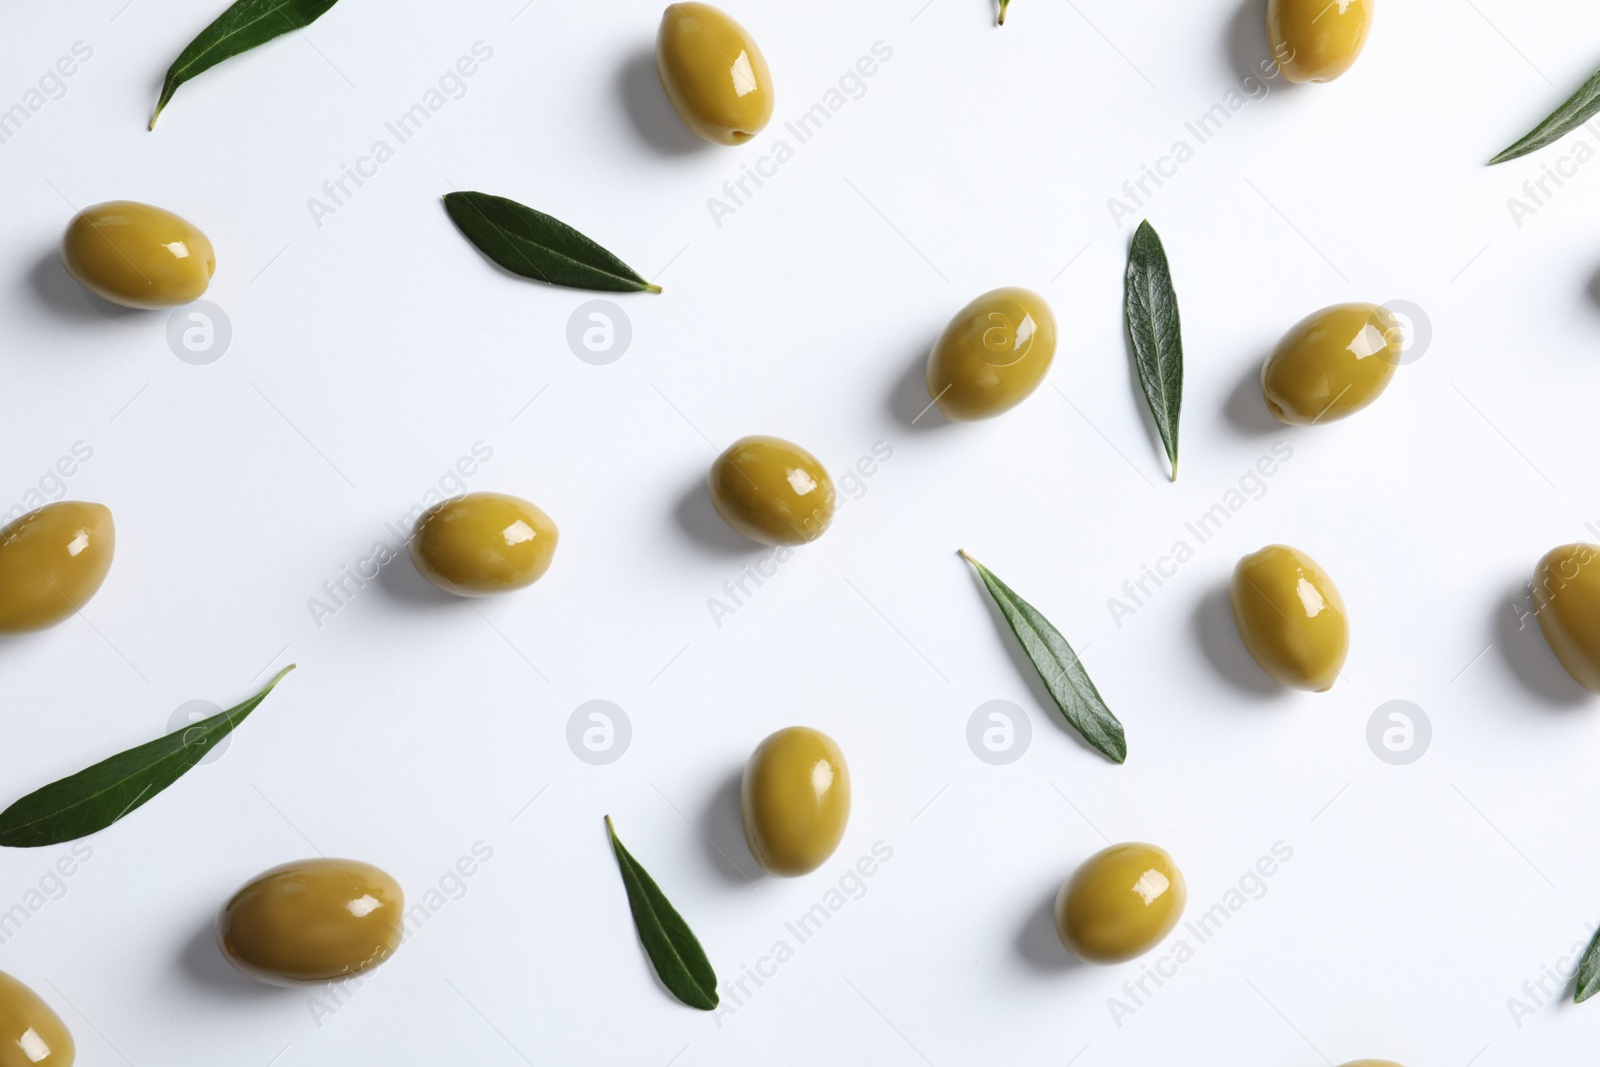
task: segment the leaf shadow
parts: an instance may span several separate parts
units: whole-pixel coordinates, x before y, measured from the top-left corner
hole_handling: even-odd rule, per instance
[[[630,54],[616,72],[615,89],[623,108],[635,130],[646,144],[661,156],[678,157],[706,152],[715,147],[691,131],[678,116],[660,83],[653,47],[641,46]]]
[[[696,822],[708,861],[728,885],[748,887],[767,876],[751,855],[744,836],[741,795],[743,768],[736,768],[728,773],[708,797]]]
[[[1241,695],[1252,697],[1261,704],[1286,697],[1285,689],[1272,679],[1252,658],[1239,637],[1233,616],[1229,590],[1227,584],[1219,584],[1208,590],[1196,604],[1190,618],[1190,629],[1202,652],[1220,677]]]
[[[1497,600],[1489,636],[1501,659],[1524,688],[1546,708],[1561,711],[1572,711],[1589,705],[1594,696],[1569,675],[1549,646],[1536,616],[1525,581],[1516,580],[1510,583]]]

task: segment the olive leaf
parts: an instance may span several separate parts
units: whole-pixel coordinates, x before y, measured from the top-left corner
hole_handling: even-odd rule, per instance
[[[1171,466],[1171,480],[1176,481],[1183,378],[1183,358],[1180,315],[1167,258],[1159,236],[1147,220],[1138,226],[1131,244],[1125,278],[1125,311],[1136,367],[1145,396]]]
[[[1581,959],[1577,973],[1573,1003],[1581,1003],[1600,993],[1600,931],[1597,931]]]
[[[999,0],[999,6],[998,25],[1004,25],[1008,6],[1011,0]]]
[[[123,752],[25,796],[0,813],[0,847],[37,847],[75,840],[107,828],[173,784],[204,757],[264,700],[285,675],[295,668],[292,664],[273,678],[261,692],[233,708],[190,725],[157,740]]]
[[[250,50],[286,33],[309,26],[334,5],[338,0],[237,0],[185,48],[167,72],[158,101],[147,128],[152,131],[160,114],[181,85],[221,62]]]
[[[958,554],[974,567],[1068,723],[1076,729],[1090,745],[1118,765],[1124,763],[1128,754],[1123,726],[1107,706],[1070,645],[1053,625],[984,566],[963,550]]]
[[[708,1011],[716,1008],[719,1002],[716,976],[698,940],[649,875],[622,845],[615,832],[611,817],[607,815],[604,822],[618,863],[639,938],[658,976],[670,992],[686,1005]]]
[[[1525,136],[1492,158],[1489,165],[1494,165],[1521,157],[1548,146],[1584,124],[1600,110],[1600,72],[1597,72],[1566,101]]]
[[[443,198],[449,216],[467,239],[498,265],[519,276],[571,288],[614,292],[661,291],[660,287],[646,281],[619,258],[583,234],[555,218],[508,199],[479,192],[452,192]]]

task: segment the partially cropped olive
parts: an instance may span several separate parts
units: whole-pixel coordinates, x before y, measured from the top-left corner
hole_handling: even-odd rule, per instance
[[[392,955],[403,939],[404,894],[400,886],[389,874],[371,864],[341,859],[314,859],[289,863],[268,870],[240,889],[219,913],[216,931],[223,954],[244,974],[270,984],[289,985],[325,982],[356,976],[377,967]]]
[[[1554,548],[1540,560],[1533,578],[1532,599],[1541,630],[1554,653],[1571,676],[1587,689],[1600,694],[1600,545],[1577,543]]]
[[[798,545],[818,539],[832,522],[837,500],[832,480],[822,463],[800,446],[775,437],[758,435],[739,439],[714,461],[707,481],[715,510],[735,531],[761,543],[771,545]]]
[[[1267,19],[1268,36],[1276,63],[1290,82],[1327,82],[1339,77],[1353,65],[1364,47],[1372,24],[1374,0],[1269,0]]]
[[[792,727],[778,731],[764,740],[750,757],[743,776],[741,790],[742,819],[747,846],[765,871],[776,875],[793,876],[812,872],[831,856],[843,836],[850,811],[851,791],[849,772],[840,748],[829,736],[810,728]]]
[[[749,33],[730,16],[707,3],[671,3],[665,10],[657,41],[657,71],[666,95],[684,123],[696,134],[709,141],[729,145],[746,143],[765,127],[773,115],[775,103],[772,78],[764,56]]]
[[[111,302],[133,308],[154,309],[171,307],[195,301],[206,291],[216,266],[214,250],[208,238],[190,222],[164,209],[131,201],[109,201],[86,209],[72,218],[63,237],[61,256],[67,272],[93,293]]]
[[[1336,421],[1370,405],[1384,392],[1399,364],[1405,335],[1397,318],[1385,307],[1368,303],[1351,303],[1327,307],[1301,320],[1284,337],[1262,367],[1261,379],[1264,398],[1271,413],[1285,423],[1306,425]]]
[[[966,421],[997,416],[1022,402],[1041,384],[1054,358],[1057,336],[1056,319],[1044,298],[1026,289],[1012,287],[993,290],[973,300],[952,319],[936,343],[928,359],[926,381],[929,395],[949,420]]]
[[[1321,692],[1332,688],[1348,653],[1348,625],[1344,602],[1331,578],[1315,560],[1299,550],[1285,545],[1270,545],[1238,561],[1230,587],[1233,616],[1243,644],[1262,669],[1284,686]]]
[[[44,506],[21,517],[0,530],[0,636],[15,635],[43,629],[63,621],[86,604],[100,588],[111,566],[116,542],[111,512],[100,504],[65,501]]]
[[[1161,848],[1140,842],[1109,846],[1086,860],[1058,892],[1054,909],[1057,931],[1063,945],[1084,962],[1104,964],[1121,963],[1143,954],[1159,944],[1180,921],[1187,901],[1186,881],[1170,855]]]
[[[10,975],[0,972],[0,1067],[72,1067],[75,1060],[75,1045],[68,1029],[51,1007],[28,986]]]
[[[462,597],[479,597],[521,588],[538,580],[549,569],[560,537],[556,525],[542,510],[525,500],[505,494],[480,492],[445,501],[429,510],[419,520],[409,548],[417,570],[439,589]]]

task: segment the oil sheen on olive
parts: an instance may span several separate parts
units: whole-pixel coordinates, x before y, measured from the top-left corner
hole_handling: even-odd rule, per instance
[[[825,734],[811,728],[793,727],[778,731],[764,740],[750,757],[742,779],[741,806],[745,837],[751,852],[766,872],[776,875],[793,876],[813,871],[830,857],[843,837],[850,811],[851,795],[849,771],[839,746]]]
[[[948,324],[929,355],[926,378],[929,395],[949,420],[968,421],[997,416],[1022,402],[1041,384],[1054,358],[1057,336],[1056,319],[1044,298],[1026,289],[1010,287],[987,292],[964,307]]]
[[[1574,543],[1553,549],[1540,560],[1533,577],[1532,602],[1542,631],[1553,652],[1572,677],[1587,689],[1600,694],[1600,544]]]
[[[1399,365],[1405,332],[1396,317],[1384,307],[1368,303],[1348,303],[1325,308],[1300,321],[1284,337],[1263,366],[1261,377],[1264,399],[1271,413],[1284,423],[1306,425],[1336,421],[1370,405],[1384,392]]]
[[[237,969],[254,978],[271,984],[288,985],[325,982],[359,975],[383,963],[400,945],[403,932],[404,894],[395,879],[379,868],[359,861],[319,858],[284,864],[263,873],[239,890],[218,915],[217,932],[222,952]]]
[[[93,293],[116,304],[143,309],[167,308],[193,302],[205,293],[217,265],[210,240],[192,223],[164,209],[131,201],[111,201],[85,209],[71,220],[62,239],[61,258],[69,274]]]
[[[1055,922],[1061,942],[1073,955],[1086,962],[1101,964],[1119,963],[1136,958],[1161,943],[1181,919],[1187,899],[1186,882],[1169,853],[1153,844],[1127,843],[1108,847],[1086,860],[1062,887],[1055,901]]]
[[[1284,686],[1320,692],[1333,687],[1348,653],[1348,621],[1342,596],[1325,570],[1303,551],[1284,545],[1270,545],[1238,561],[1230,588],[1233,616],[1243,644],[1261,668]]]
[[[774,113],[775,99],[771,75],[763,54],[747,31],[728,15],[707,3],[673,3],[666,8],[658,35],[656,55],[658,76],[669,101],[687,126],[700,137],[719,144],[736,145],[749,141],[767,125]]]
[[[68,1029],[51,1007],[28,986],[10,975],[0,972],[0,1067],[72,1067],[75,1060],[75,1045]]]
[[[1291,82],[1327,82],[1339,77],[1353,65],[1364,47],[1372,24],[1374,0],[1269,0],[1267,19],[1268,36],[1273,55],[1284,75]]]
[[[15,635],[43,629],[61,622],[87,603],[99,590],[111,566],[115,547],[115,532],[110,510],[99,504],[63,500],[25,514],[0,530],[0,636]]]
[[[500,493],[480,492],[445,501],[429,510],[419,520],[409,548],[416,568],[425,578],[443,591],[465,597],[480,597],[522,588],[538,580],[551,565],[559,537],[557,527],[547,514],[526,500]]]
[[[777,546],[805,544],[821,536],[832,522],[837,502],[833,481],[822,463],[802,447],[776,437],[756,435],[737,440],[714,461],[707,480],[715,511],[736,531],[760,543]]]

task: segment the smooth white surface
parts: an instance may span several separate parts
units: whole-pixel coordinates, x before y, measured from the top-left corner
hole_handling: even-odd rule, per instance
[[[1,648],[9,798],[158,733],[186,701],[237,702],[284,662],[300,665],[218,759],[89,844],[93,856],[0,947],[0,964],[59,1006],[88,1065],[436,1063],[1335,1064],[1368,1055],[1419,1067],[1587,1062],[1600,1036],[1600,1008],[1551,1004],[1517,1024],[1507,1003],[1600,921],[1592,789],[1600,707],[1569,680],[1514,606],[1538,556],[1600,521],[1590,441],[1600,369],[1600,164],[1586,165],[1519,228],[1506,203],[1577,142],[1492,170],[1483,164],[1592,74],[1600,13],[1580,2],[1386,1],[1360,64],[1333,86],[1269,84],[1142,207],[1165,238],[1180,294],[1188,359],[1180,482],[1171,486],[1130,369],[1120,311],[1126,239],[1105,205],[1266,55],[1260,4],[1017,0],[1002,31],[984,0],[739,6],[779,80],[778,123],[746,148],[700,147],[675,123],[649,65],[658,4],[345,2],[315,25],[183,87],[153,134],[143,128],[166,66],[221,3],[13,5],[0,41],[0,107],[8,107],[80,39],[94,56],[0,151],[3,507],[81,441],[94,450],[64,491],[114,509],[118,560],[84,618]],[[494,853],[397,956],[335,1012],[233,976],[209,941],[214,909],[267,866],[320,851],[381,864],[420,901],[478,841]],[[1142,967],[1075,968],[1055,942],[1046,911],[1057,884],[1106,838],[1162,843],[1186,871],[1194,919],[1282,841],[1294,857],[1119,1027],[1107,1003]],[[402,559],[318,628],[307,605],[480,440],[494,451],[469,485],[528,496],[558,520],[563,540],[552,571],[531,591],[478,605],[435,599]],[[200,224],[220,256],[210,298],[232,319],[232,350],[210,367],[173,358],[163,315],[99,309],[59,271],[53,247],[74,207],[116,197],[156,202]],[[797,439],[840,474],[881,440],[894,450],[835,524],[718,628],[706,602],[758,558],[717,528],[700,485],[716,449],[751,431]],[[665,285],[664,296],[623,296],[633,347],[610,367],[580,363],[564,341],[568,315],[592,296],[505,277],[459,239],[437,201],[451,187],[495,191],[565,218]],[[1432,320],[1433,346],[1365,413],[1309,432],[1273,424],[1253,384],[1260,360],[1283,331],[1311,309],[1348,299],[1415,301]],[[853,821],[833,862],[803,880],[750,882],[730,785],[762,736],[795,722],[826,729],[846,750],[856,787]],[[960,428],[922,417],[921,358],[949,315],[979,292],[1008,283],[1048,294],[1064,339],[1047,387],[1004,419]],[[1324,696],[1271,691],[1236,642],[1221,595],[1237,556],[1276,540],[1306,549],[1338,580],[1355,627],[1345,680]],[[716,1021],[671,1002],[642,959],[600,821],[607,812],[733,980],[787,939],[795,956]],[[956,548],[968,548],[1062,627],[1129,730],[1131,759],[1115,768],[1073,740],[1027,674]],[[1294,451],[1265,487],[1120,629],[1105,604],[1281,440]],[[720,228],[705,205],[881,40],[894,56]],[[480,40],[494,56],[320,228],[306,206]],[[1013,766],[984,765],[964,741],[972,709],[998,698],[1030,710],[1033,747]],[[1364,738],[1374,708],[1403,697],[1427,709],[1433,748],[1409,768],[1380,763]],[[564,740],[573,708],[600,697],[627,709],[633,747],[609,767],[580,763]],[[786,929],[881,840],[894,854],[810,942]],[[0,853],[0,909],[27,900],[65,848]]]

